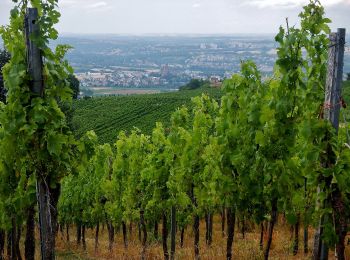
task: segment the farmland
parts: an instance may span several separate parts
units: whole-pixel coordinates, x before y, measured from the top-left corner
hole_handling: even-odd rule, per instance
[[[94,130],[99,138],[99,143],[113,143],[121,130],[129,131],[136,127],[148,134],[150,134],[157,121],[162,122],[167,126],[170,121],[170,116],[175,110],[183,105],[190,105],[191,98],[199,95],[202,93],[207,93],[218,100],[222,94],[220,89],[207,87],[195,90],[190,90],[168,93],[121,96],[114,96],[96,97],[89,99],[75,101],[73,105],[74,112],[73,121],[73,126],[78,137],[82,136],[87,131]]]

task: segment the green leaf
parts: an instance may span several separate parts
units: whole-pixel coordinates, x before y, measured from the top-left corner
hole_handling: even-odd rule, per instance
[[[266,137],[265,137],[263,132],[259,130],[259,131],[256,132],[255,139],[256,144],[258,144],[262,146],[264,146],[266,143]]]
[[[48,136],[47,141],[47,148],[50,154],[53,155],[59,156],[62,150],[62,147],[66,140],[64,136],[60,134],[52,134]]]

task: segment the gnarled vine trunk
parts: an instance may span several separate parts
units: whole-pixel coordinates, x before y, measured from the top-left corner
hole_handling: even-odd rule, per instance
[[[49,185],[49,180],[45,177],[41,175],[37,177],[37,198],[39,210],[39,226],[40,232],[41,250],[42,260],[51,260],[55,259],[55,236],[56,232],[52,214],[51,205],[52,205],[50,192]]]
[[[129,224],[129,236],[131,240],[132,235],[133,225],[131,221]]]
[[[19,223],[16,228],[16,236],[15,247],[17,258],[17,260],[22,260],[22,258],[19,245],[21,236],[21,231],[22,227]]]
[[[144,212],[142,209],[140,212],[140,223],[143,235],[142,241],[142,245],[143,247],[141,255],[141,259],[145,259],[146,250],[147,244],[147,232],[146,225],[144,217]]]
[[[109,251],[111,252],[113,248],[114,238],[114,234],[115,232],[114,227],[110,221],[108,221],[107,225],[108,233],[109,247]]]
[[[11,259],[15,257],[15,254],[12,249],[13,248],[12,245],[13,244],[12,241],[12,228],[11,230],[7,232],[7,237],[6,235],[7,241],[6,239],[7,249],[7,259]]]
[[[212,215],[209,211],[206,215],[206,244],[209,246],[211,246],[212,242],[212,238],[213,222],[213,213]]]
[[[180,247],[183,248],[184,241],[184,237],[185,227],[183,227],[181,228],[180,241]]]
[[[230,207],[226,209],[227,215],[227,243],[226,258],[227,260],[231,260],[232,258],[232,248],[234,237],[235,219],[235,210]]]
[[[334,220],[335,230],[337,237],[336,251],[338,260],[345,260],[345,245],[344,245],[347,232],[347,221],[346,216],[345,205],[344,200],[338,186],[334,185],[332,195],[331,197],[332,207],[334,215]]]
[[[77,223],[76,226],[76,232],[77,244],[80,245],[81,241],[82,227],[80,223]]]
[[[97,223],[95,233],[95,252],[97,252],[99,241],[99,233],[100,225],[101,224]]]
[[[158,240],[158,221],[156,220],[154,224],[154,232],[153,232],[155,240]]]
[[[50,191],[50,201],[51,203],[50,208],[52,220],[52,228],[54,231],[53,245],[55,246],[55,240],[58,230],[58,212],[57,207],[59,199],[61,192],[61,184],[59,183],[57,183],[55,188],[49,187]]]
[[[35,213],[35,209],[33,204],[32,206],[28,208],[27,213],[26,228],[25,247],[25,259],[28,260],[34,260],[35,258],[35,219],[34,221]]]
[[[176,210],[175,206],[172,206],[171,209],[171,244],[170,259],[173,260],[174,260],[175,256],[176,237]]]
[[[193,227],[194,237],[194,246],[195,260],[199,260],[200,259],[199,246],[199,239],[200,235],[199,231],[200,221],[199,215],[196,213],[194,213]],[[198,205],[196,199],[194,195],[194,185],[193,182],[191,188],[190,192],[190,196],[193,204],[196,209]]]
[[[141,224],[139,221],[138,226],[138,236],[139,242],[143,243],[142,242],[142,235],[141,228]]]
[[[294,256],[298,254],[299,248],[299,237],[300,221],[300,212],[297,216],[297,221],[294,227],[294,237],[293,250],[293,254]]]
[[[124,244],[124,248],[127,248],[128,246],[127,233],[127,229],[126,224],[123,220],[122,224],[123,240]]]
[[[66,236],[67,242],[70,242],[69,229],[69,225],[67,222],[66,227]]]
[[[194,219],[193,227],[194,235],[194,246],[195,258],[196,260],[200,259],[199,250],[199,236],[200,236],[199,232],[200,220],[198,214],[195,214]]]
[[[0,260],[4,260],[4,256],[5,242],[5,231],[1,229],[0,230]]]
[[[263,245],[264,241],[263,243],[264,231],[264,224],[265,223],[261,222],[260,227],[261,231],[260,232],[260,243],[259,241],[260,250],[263,250]]]
[[[226,236],[225,235],[225,229],[226,215],[226,211],[225,207],[222,208],[221,217],[221,225],[222,237]]]
[[[269,254],[272,242],[274,226],[276,222],[277,216],[277,199],[273,199],[271,203],[272,208],[271,211],[271,219],[269,223],[268,236],[267,245],[264,254],[264,259],[267,260],[268,260],[269,256]]]
[[[308,236],[309,238],[308,230],[308,225],[305,221],[304,224],[304,247],[303,245],[304,250],[304,254],[308,254]]]
[[[86,251],[86,240],[85,239],[86,227],[84,224],[82,227],[82,243],[84,251]]]
[[[167,243],[168,231],[167,222],[167,218],[166,213],[163,213],[162,220],[162,242],[164,257],[165,260],[168,260],[169,258],[168,248]]]
[[[15,217],[12,217],[11,224],[12,226],[10,230],[7,234],[7,259],[12,260],[22,260],[21,255],[19,247],[19,242],[21,234],[21,227],[18,225]]]
[[[308,216],[307,218],[308,212],[308,208],[309,208],[307,200],[307,180],[305,177],[304,182],[304,198],[306,202],[304,210],[304,240],[303,242],[304,254],[308,254],[308,236],[309,238],[308,229]]]
[[[242,218],[242,222],[241,226],[242,224],[241,229],[242,237],[244,240],[245,236],[246,228],[246,223],[245,216],[243,213]]]

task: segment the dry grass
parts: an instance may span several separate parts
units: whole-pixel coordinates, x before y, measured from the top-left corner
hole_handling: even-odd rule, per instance
[[[94,246],[94,230],[87,230],[86,235],[87,251],[83,251],[82,246],[77,245],[75,239],[75,228],[70,228],[70,236],[71,240],[69,244],[60,232],[56,240],[56,259],[61,260],[94,260],[98,259],[105,260],[109,259],[122,260],[127,260],[140,259],[142,248],[141,244],[138,239],[136,228],[134,226],[132,238],[128,237],[129,243],[128,249],[124,249],[123,241],[121,231],[116,234],[114,246],[112,252],[108,252],[108,239],[107,230],[100,229],[100,241],[98,250],[95,253]],[[292,255],[292,244],[290,227],[280,218],[275,229],[270,255],[270,260],[302,260],[311,259],[311,253],[304,255],[303,250],[303,229],[300,230],[300,238],[299,253],[296,257]],[[233,249],[233,259],[244,260],[259,260],[264,258],[259,248],[260,232],[259,227],[254,227],[247,233],[244,240],[242,234],[238,232],[236,227]],[[224,260],[226,253],[226,237],[222,237],[221,230],[221,221],[220,216],[215,216],[213,228],[213,243],[211,247],[206,246],[205,241],[205,223],[201,220],[200,229],[200,252],[202,260]],[[185,231],[184,245],[183,249],[179,247],[179,232],[177,235],[176,260],[194,259],[193,236],[191,226]],[[163,259],[162,245],[160,239],[158,242],[153,239],[147,247],[146,259],[152,260]],[[40,259],[40,247],[38,234],[38,230],[36,233],[36,253],[35,259]],[[313,231],[310,227],[308,244],[311,249],[313,245]],[[22,259],[24,259],[24,239],[23,235],[20,243],[21,247]],[[346,254],[346,260],[350,260],[350,246],[348,245],[345,250]],[[329,256],[329,260],[335,260],[334,252],[330,251]],[[161,225],[159,228],[159,235],[161,235]],[[264,240],[266,242],[266,233]],[[345,239],[347,243],[349,238]],[[149,233],[149,237],[153,236]]]
[[[107,230],[101,231],[99,249],[95,253],[94,246],[94,230],[87,230],[86,236],[87,250],[84,252],[81,247],[77,246],[75,241],[68,242],[59,234],[57,241],[58,259],[110,259],[125,260],[140,259],[142,248],[141,244],[138,239],[135,228],[133,235],[129,240],[129,248],[124,250],[122,234],[118,231],[112,253],[108,251],[108,243]],[[310,259],[312,254],[304,255],[302,245],[302,230],[300,230],[300,250],[297,256],[292,256],[291,228],[280,220],[275,230],[270,255],[270,259]],[[259,249],[259,245],[260,233],[259,228],[253,228],[251,231],[246,233],[245,239],[242,238],[242,234],[236,232],[235,235],[233,249],[233,259],[239,259],[256,260],[263,259],[262,253]],[[213,243],[211,247],[206,246],[205,241],[205,224],[201,221],[200,228],[200,246],[201,260],[214,259],[216,260],[225,259],[226,251],[226,238],[223,238],[221,232],[221,224],[219,216],[215,216],[213,228]],[[194,259],[193,240],[192,228],[188,228],[185,233],[184,245],[183,249],[179,247],[179,242],[177,240],[176,259]],[[163,254],[161,242],[152,241],[147,248],[146,259],[163,259]],[[310,228],[309,248],[312,248],[313,234]],[[75,239],[75,230],[72,229],[70,234],[71,240]],[[334,252],[330,252],[329,259],[335,259]],[[350,248],[345,249],[350,260]],[[179,233],[177,239],[179,240]]]

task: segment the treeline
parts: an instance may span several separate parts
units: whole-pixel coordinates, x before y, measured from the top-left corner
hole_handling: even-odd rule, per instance
[[[185,90],[193,90],[195,89],[207,87],[208,88],[210,87],[210,83],[209,80],[195,79],[191,79],[191,81],[185,85],[180,87],[179,89],[180,91]]]

